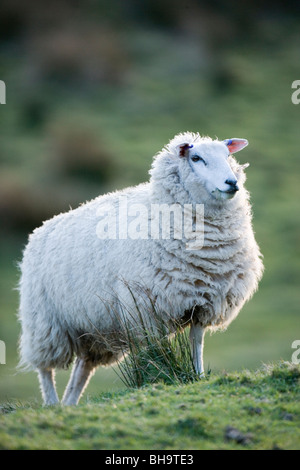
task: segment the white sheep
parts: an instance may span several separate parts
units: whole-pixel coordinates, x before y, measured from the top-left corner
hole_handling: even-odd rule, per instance
[[[149,182],[100,197],[47,221],[30,236],[21,265],[19,317],[22,325],[22,333],[20,343],[21,365],[38,370],[44,403],[48,405],[58,403],[54,377],[55,368],[66,368],[76,358],[71,377],[62,400],[65,405],[76,405],[96,366],[111,364],[120,358],[120,350],[114,353],[107,345],[110,338],[118,338],[119,328],[107,306],[117,308],[116,297],[134,310],[134,302],[125,286],[141,283],[150,294],[160,312],[168,312],[176,320],[184,319],[191,326],[190,335],[194,364],[198,374],[203,375],[203,341],[205,331],[226,328],[257,288],[263,269],[260,252],[253,235],[249,195],[243,186],[245,179],[244,166],[239,165],[231,154],[240,150],[249,143],[244,139],[215,140],[192,133],[178,134],[154,159]],[[195,204],[204,204],[203,232],[205,242],[197,248],[187,249],[187,237],[175,237],[174,230],[168,239],[147,237],[147,231],[136,230],[135,236],[129,237],[124,227],[132,216],[137,215],[137,208],[149,210],[145,222],[151,222],[151,207],[157,204],[176,205],[190,208],[193,219],[192,231],[196,238],[198,229],[195,223]],[[95,328],[107,341],[94,341],[89,333]],[[126,199],[126,214],[120,209]],[[106,232],[102,230],[104,219],[107,226]],[[117,222],[116,215],[118,211],[122,213]],[[113,225],[108,227],[111,218]]]

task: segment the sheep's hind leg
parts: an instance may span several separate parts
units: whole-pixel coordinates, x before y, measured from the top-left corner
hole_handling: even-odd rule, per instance
[[[204,377],[203,353],[205,328],[204,330],[199,323],[192,323],[190,329],[190,336],[189,336],[191,344],[193,361],[196,373],[201,377]]]
[[[39,368],[38,371],[39,378],[42,395],[44,401],[44,405],[48,406],[58,404],[59,402],[55,386],[55,373],[54,369],[48,368],[50,369],[43,369]]]
[[[91,362],[77,357],[71,375],[70,379],[67,386],[62,400],[62,404],[68,406],[77,404],[92,375],[95,368],[94,367]]]

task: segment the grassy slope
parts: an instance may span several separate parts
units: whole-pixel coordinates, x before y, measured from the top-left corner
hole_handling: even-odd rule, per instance
[[[247,371],[213,376],[208,380],[188,385],[168,386],[161,384],[137,390],[129,390],[111,394],[105,394],[93,399],[83,398],[81,404],[76,408],[46,408],[7,404],[2,407],[3,414],[0,421],[0,449],[153,449],[172,449],[176,450],[193,449],[300,449],[300,368],[286,363],[279,363],[254,372]],[[244,435],[250,434],[247,442],[240,443],[225,438],[225,430],[228,425],[237,429]]]

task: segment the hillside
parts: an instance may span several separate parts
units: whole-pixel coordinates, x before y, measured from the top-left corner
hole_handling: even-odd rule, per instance
[[[214,375],[207,379],[190,385],[167,386],[161,383],[136,390],[127,390],[111,394],[105,394],[91,398],[85,396],[77,408],[53,408],[48,409],[28,404],[24,405],[10,403],[1,406],[2,415],[0,421],[0,449],[99,449],[112,450],[153,449],[159,450],[216,449],[300,449],[300,368],[284,361],[275,365],[265,366],[257,371]]]

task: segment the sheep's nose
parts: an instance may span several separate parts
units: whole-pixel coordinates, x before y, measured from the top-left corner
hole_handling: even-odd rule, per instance
[[[230,186],[230,187],[229,191],[232,192],[238,191],[239,189],[238,185],[237,184],[237,180],[232,180],[228,179],[224,182]]]

